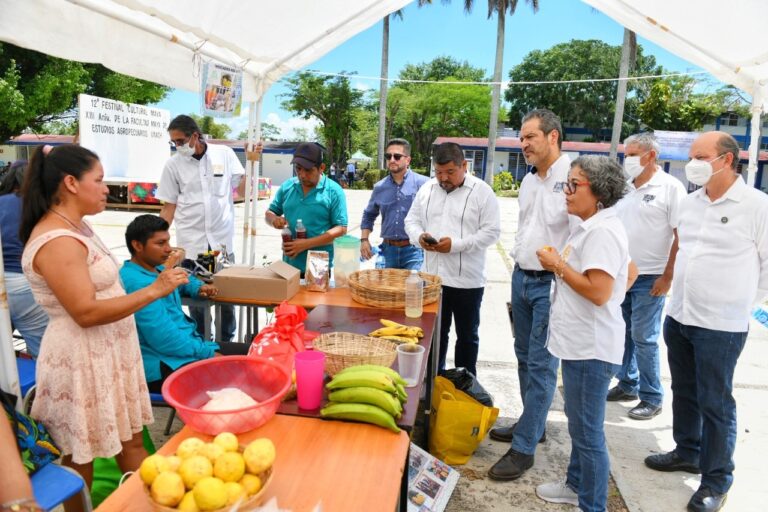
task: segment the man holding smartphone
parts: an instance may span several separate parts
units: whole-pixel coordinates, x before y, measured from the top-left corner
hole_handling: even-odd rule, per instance
[[[442,280],[442,291],[439,357],[439,370],[444,371],[451,323],[455,321],[457,337],[454,356],[455,367],[463,367],[477,376],[476,364],[478,355],[480,310],[486,278],[485,266],[486,250],[498,240],[500,233],[500,215],[498,202],[492,189],[483,181],[467,173],[467,165],[462,148],[457,144],[448,142],[436,146],[433,156],[436,175],[419,189],[405,220],[405,229],[412,243],[420,245],[426,252],[422,271],[440,276]]]

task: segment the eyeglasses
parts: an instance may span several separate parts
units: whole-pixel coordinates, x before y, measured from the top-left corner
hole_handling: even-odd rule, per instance
[[[177,139],[168,141],[169,145],[172,147],[176,147],[186,145],[188,144],[192,137],[190,135],[190,137],[185,140],[186,139]]]
[[[563,183],[563,191],[566,195],[570,195],[574,194],[577,190],[579,186],[586,186],[591,183],[588,181],[578,181],[573,179],[567,181]]]
[[[395,153],[385,153],[384,156],[386,161],[388,161],[393,158],[394,158],[395,161],[398,161],[406,155]]]

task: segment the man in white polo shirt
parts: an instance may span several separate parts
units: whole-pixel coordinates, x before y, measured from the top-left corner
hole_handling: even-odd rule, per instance
[[[554,277],[552,272],[544,270],[536,254],[537,250],[548,244],[561,251],[569,235],[569,221],[563,189],[570,167],[570,159],[561,153],[562,129],[559,117],[547,109],[537,109],[526,114],[522,120],[520,136],[523,153],[527,163],[534,168],[523,179],[519,193],[519,212],[518,229],[512,254],[515,264],[512,279],[512,310],[515,352],[517,357],[520,389],[524,408],[518,422],[510,426],[493,428],[489,435],[494,440],[511,443],[510,449],[489,471],[490,478],[497,480],[515,480],[532,466],[537,443],[544,441],[547,415],[557,383],[558,358],[552,355],[546,348],[550,310],[550,289]]]
[[[658,471],[683,471],[702,474],[700,486],[688,503],[688,511],[715,511],[721,509],[733,480],[733,454],[737,438],[736,405],[732,394],[734,369],[747,337],[751,309],[756,302],[768,295],[768,195],[748,186],[737,172],[739,147],[731,135],[721,132],[708,132],[697,138],[689,150],[690,162],[684,167],[688,181],[703,187],[684,198],[680,206],[678,229],[679,249],[676,259],[671,298],[664,325],[664,334],[672,380],[673,406],[673,436],[676,446],[673,451],[649,456],[644,460],[647,466]]]
[[[656,163],[661,148],[652,133],[642,133],[627,138],[624,143],[625,149],[624,170],[630,179],[628,193],[616,206],[617,213],[627,232],[630,254],[639,271],[639,276],[627,293],[622,305],[622,312],[626,326],[625,345],[622,366],[617,375],[618,384],[608,392],[607,401],[627,401],[640,399],[640,403],[628,412],[630,419],[649,420],[661,412],[664,393],[661,385],[658,340],[666,295],[671,285],[678,244],[676,228],[679,204],[687,193],[680,180],[664,172]]]
[[[196,122],[190,116],[180,115],[173,119],[168,127],[171,144],[176,147],[176,153],[166,162],[155,197],[165,202],[159,215],[170,224],[176,221],[176,245],[184,249],[187,258],[194,259],[201,253],[211,250],[220,250],[224,245],[230,258],[234,259],[234,226],[235,214],[233,200],[233,190],[236,186],[240,197],[244,195],[245,184],[243,167],[232,149],[228,146],[207,144]],[[235,335],[236,323],[233,306],[221,306],[222,318],[216,320],[222,332],[223,341],[231,341]],[[205,311],[203,307],[190,307],[190,316],[197,322],[199,335],[204,336],[203,325]]]

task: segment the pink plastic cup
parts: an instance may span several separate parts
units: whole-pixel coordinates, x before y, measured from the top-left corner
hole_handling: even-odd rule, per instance
[[[297,352],[294,359],[296,375],[297,395],[299,408],[307,410],[311,410],[319,408],[321,404],[324,375],[325,354],[319,351],[310,350],[309,351]]]

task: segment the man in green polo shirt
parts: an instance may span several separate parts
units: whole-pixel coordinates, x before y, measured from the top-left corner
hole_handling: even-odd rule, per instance
[[[332,264],[333,258],[333,240],[346,233],[348,221],[346,199],[342,189],[338,184],[324,175],[323,148],[315,143],[302,143],[297,146],[291,163],[294,167],[295,176],[281,185],[265,215],[265,222],[276,229],[291,228],[293,241],[283,242],[283,260],[297,268],[304,274],[306,265],[307,251],[311,249],[327,251]],[[306,229],[306,238],[296,238],[296,224],[300,218]]]

